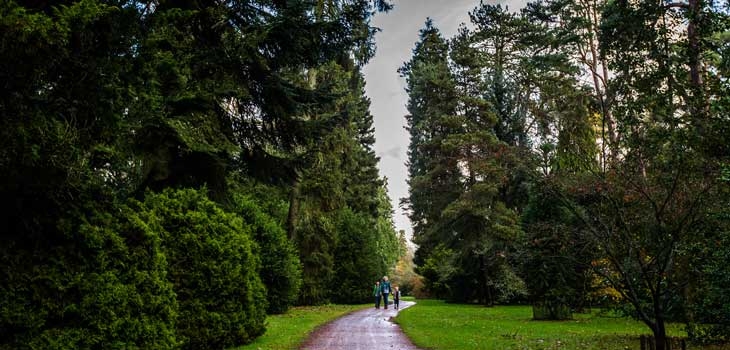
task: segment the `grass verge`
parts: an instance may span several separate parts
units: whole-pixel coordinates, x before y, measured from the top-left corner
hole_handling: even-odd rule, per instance
[[[365,305],[334,305],[295,307],[285,314],[267,316],[266,323],[267,330],[264,335],[256,339],[253,343],[240,347],[235,350],[291,350],[296,349],[305,341],[307,337],[315,328],[350,312],[369,307],[370,303]]]
[[[422,348],[435,350],[442,349],[456,350],[463,349],[519,349],[604,350],[639,349],[638,335],[651,333],[643,323],[624,317],[602,317],[595,313],[587,314],[575,314],[573,320],[565,321],[533,321],[531,306],[501,306],[488,308],[483,306],[451,304],[434,300],[418,300],[417,304],[400,312],[396,321],[415,344]],[[686,336],[681,324],[669,324],[668,329],[669,336]]]

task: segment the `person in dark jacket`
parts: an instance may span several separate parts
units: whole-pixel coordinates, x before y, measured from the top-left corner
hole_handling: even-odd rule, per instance
[[[394,307],[397,311],[399,309],[400,293],[399,288],[398,286],[394,286],[393,295]]]
[[[376,280],[373,291],[373,295],[375,298],[375,308],[378,309],[380,308],[381,293],[381,289],[380,282]]]
[[[380,289],[383,296],[384,305],[384,309],[388,309],[388,297],[391,292],[391,285],[389,281],[387,276],[383,276],[383,281],[380,286]]]

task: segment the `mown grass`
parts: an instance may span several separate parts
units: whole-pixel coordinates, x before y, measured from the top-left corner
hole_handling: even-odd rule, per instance
[[[451,350],[468,349],[530,349],[595,350],[640,349],[638,335],[651,333],[643,323],[624,317],[603,317],[596,313],[586,314],[575,314],[573,320],[565,321],[533,321],[531,306],[501,306],[488,308],[483,306],[450,304],[434,300],[418,300],[416,305],[400,312],[396,321],[416,345],[425,349],[447,349]],[[680,324],[669,324],[668,330],[670,336],[686,336]]]
[[[237,348],[237,350],[286,350],[297,349],[306,339],[313,330],[329,321],[344,315],[353,311],[369,307],[370,303],[365,305],[333,305],[302,307],[295,307],[285,314],[279,315],[271,315],[267,317],[266,322],[267,331],[264,335],[256,339],[253,343]]]

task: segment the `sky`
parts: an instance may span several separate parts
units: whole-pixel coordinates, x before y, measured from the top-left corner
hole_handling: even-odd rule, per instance
[[[371,112],[374,118],[374,123],[376,140],[375,149],[380,159],[379,168],[381,176],[387,177],[388,191],[395,211],[394,220],[397,230],[405,230],[409,238],[412,231],[410,222],[399,204],[401,198],[407,197],[408,193],[406,160],[409,138],[405,125],[406,106],[408,98],[405,88],[405,79],[398,76],[397,69],[410,59],[415,44],[418,40],[418,32],[423,27],[427,17],[432,18],[436,26],[446,38],[450,38],[456,34],[460,24],[469,22],[469,12],[479,5],[480,0],[391,0],[395,8],[387,13],[377,14],[372,21],[372,25],[381,29],[376,35],[376,54],[364,68],[366,83],[366,94],[371,100]],[[507,0],[505,1],[484,1],[493,4],[500,3],[515,11],[524,5],[525,0]]]

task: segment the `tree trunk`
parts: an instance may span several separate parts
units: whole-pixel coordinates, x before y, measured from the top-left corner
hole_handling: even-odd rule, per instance
[[[489,306],[493,306],[493,303],[491,289],[488,284],[489,278],[485,260],[484,256],[481,256],[480,259],[481,269],[484,281],[483,282],[483,286],[484,290],[483,295],[484,301],[484,305]]]
[[[602,119],[602,153],[603,161],[614,166],[618,159],[618,154],[619,150],[618,145],[617,124],[612,112],[612,104],[611,98],[608,94],[607,84],[609,77],[607,64],[600,59],[598,52],[597,43],[595,39],[599,36],[598,29],[600,25],[597,10],[597,6],[594,2],[585,4],[590,8],[589,13],[590,18],[588,31],[591,33],[589,45],[591,53],[591,60],[590,64],[596,97],[600,103]],[[605,148],[607,145],[609,149],[609,157],[605,156]],[[603,164],[604,170],[606,164]]]
[[[699,30],[701,23],[702,7],[701,0],[688,0],[688,21],[687,28],[690,75],[692,90],[692,106],[691,111],[695,116],[701,119],[709,117],[710,113],[710,102],[706,95],[704,88],[703,73],[701,58],[701,53],[702,49],[700,45],[701,40]],[[700,123],[700,133],[704,132],[702,123]]]
[[[296,221],[298,216],[299,208],[300,185],[300,181],[298,177],[293,182],[290,194],[289,201],[289,208],[287,218],[287,234],[290,241],[295,242],[296,238]]]
[[[655,350],[667,350],[667,339],[666,332],[665,323],[663,319],[658,316],[655,325],[652,330],[654,336],[655,344]]]
[[[699,57],[700,55],[699,38],[697,24],[698,18],[700,14],[699,0],[688,0],[689,11],[688,12],[689,19],[687,27],[687,31],[689,48],[689,57],[690,75],[692,86],[696,90],[695,94],[699,92],[697,90],[701,89],[702,83],[702,77],[700,71],[700,61]]]

